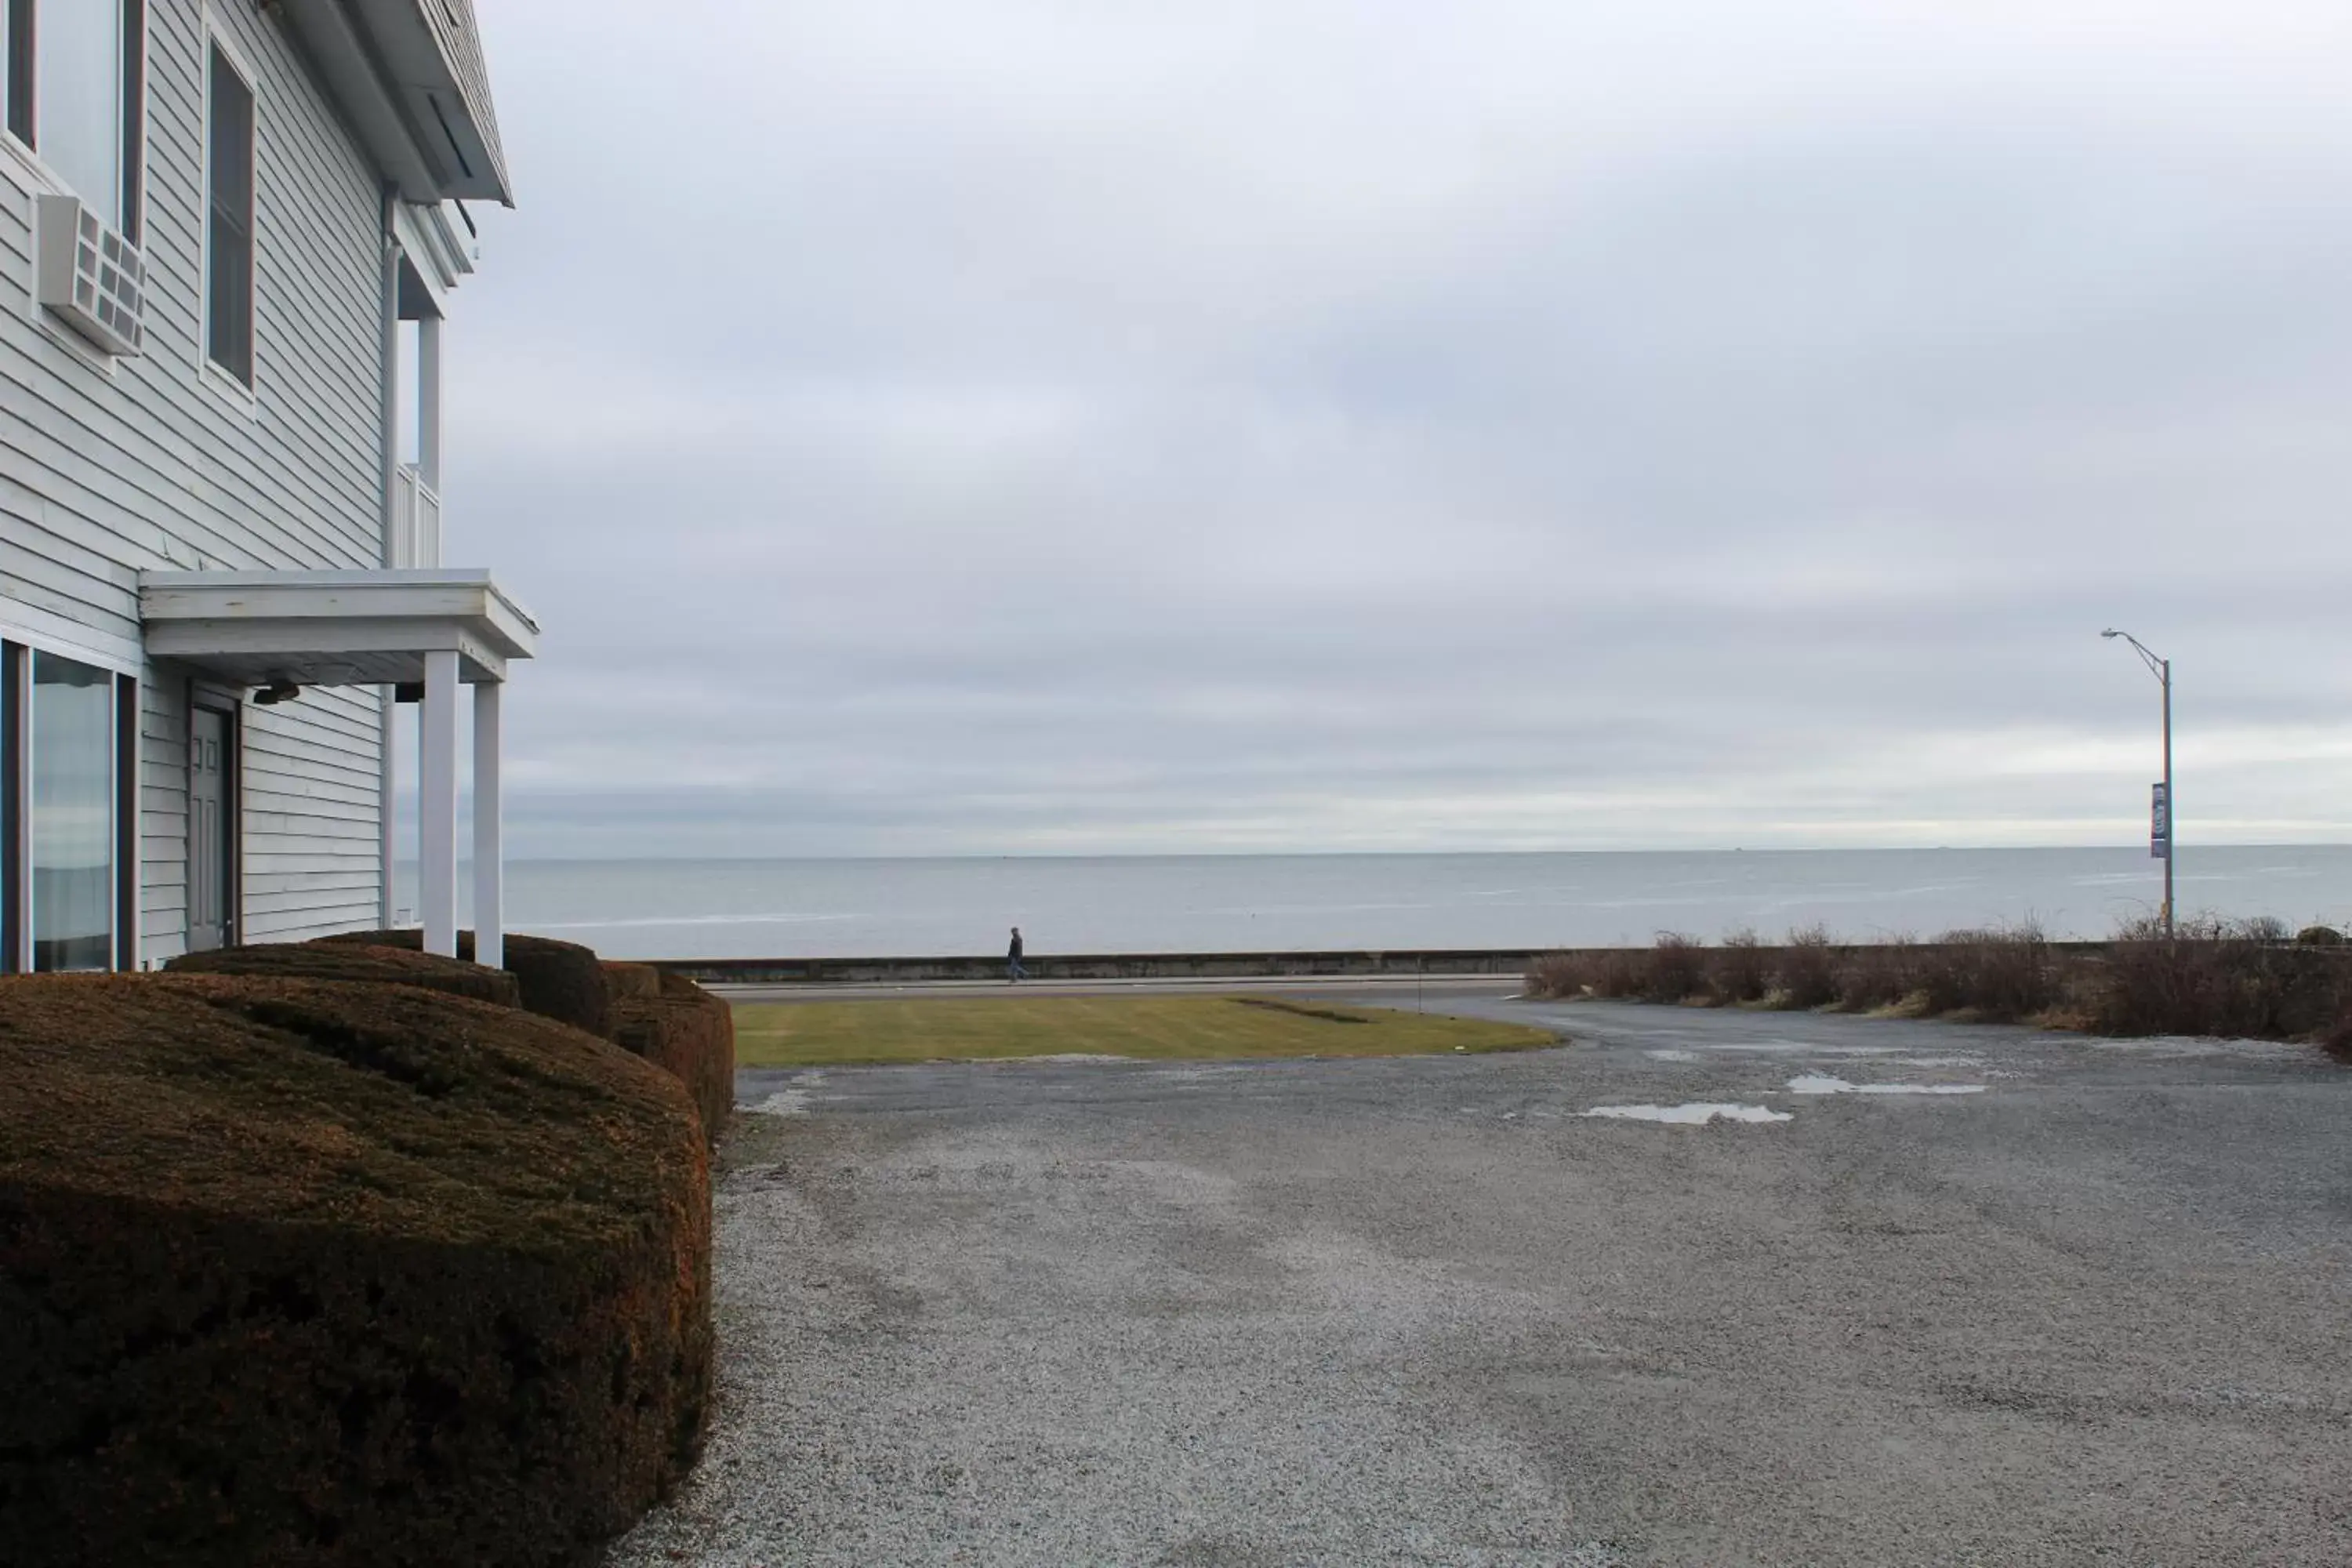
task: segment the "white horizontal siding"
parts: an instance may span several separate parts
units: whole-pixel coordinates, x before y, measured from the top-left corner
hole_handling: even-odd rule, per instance
[[[140,770],[141,817],[142,958],[156,965],[185,951],[187,935],[188,685],[185,676],[152,663],[142,675]]]
[[[32,306],[33,199],[46,185],[19,154],[0,151],[0,597],[25,607],[18,625],[60,626],[104,644],[136,639],[136,578],[142,569],[371,567],[381,562],[378,397],[379,182],[275,23],[259,7],[151,0],[143,246],[149,268],[146,353],[110,368],[64,342]],[[382,721],[373,691],[313,691],[279,707],[240,709],[241,931],[248,939],[313,934],[376,923],[379,907]],[[248,403],[205,371],[203,351],[204,115],[207,19],[227,37],[257,79],[255,390]],[[139,783],[142,951],[160,961],[184,947],[188,671],[163,663],[143,672]]]

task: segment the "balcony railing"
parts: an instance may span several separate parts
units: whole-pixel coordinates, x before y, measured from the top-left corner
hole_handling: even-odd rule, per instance
[[[394,567],[428,568],[441,565],[441,508],[437,493],[424,481],[415,464],[401,464],[394,472],[391,563]]]

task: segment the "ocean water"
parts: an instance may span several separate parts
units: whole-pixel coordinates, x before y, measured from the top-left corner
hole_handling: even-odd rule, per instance
[[[509,927],[582,942],[612,957],[684,958],[985,954],[1002,952],[1008,926],[1020,924],[1032,952],[1181,952],[1643,944],[1668,930],[1711,941],[1744,927],[1769,939],[1816,921],[1853,941],[2033,919],[2053,937],[2104,937],[2122,920],[2153,913],[2161,897],[2161,868],[2142,847],[1517,854],[734,860],[517,860],[508,866]],[[2183,853],[2178,893],[2181,914],[2273,915],[2293,924],[2352,922],[2352,846],[2204,847]]]

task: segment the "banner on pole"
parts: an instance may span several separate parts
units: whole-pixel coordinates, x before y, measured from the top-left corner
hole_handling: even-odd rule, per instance
[[[2169,859],[2171,835],[2170,805],[2166,784],[2158,781],[2152,787],[2150,855],[2154,858]]]

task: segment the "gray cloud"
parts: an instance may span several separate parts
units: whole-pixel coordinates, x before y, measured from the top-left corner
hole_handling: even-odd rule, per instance
[[[2154,756],[2154,683],[2095,631],[2121,621],[2180,661],[2184,830],[2220,839],[2352,834],[2342,598],[2352,409],[2352,218],[2342,201],[2352,133],[2328,67],[2352,37],[2339,6],[1947,6],[1382,7],[1307,3],[1143,9],[903,1],[855,7],[499,5],[486,20],[523,208],[488,222],[485,261],[450,331],[450,524],[547,622],[545,657],[516,693],[515,842],[526,854],[2112,841],[2135,833]]]

